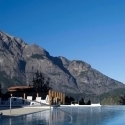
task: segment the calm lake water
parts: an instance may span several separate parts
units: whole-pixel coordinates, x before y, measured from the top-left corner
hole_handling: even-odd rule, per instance
[[[61,107],[56,109],[50,110],[45,111],[32,114],[26,115],[19,117],[15,117],[7,119],[8,118],[0,120],[0,125],[125,125],[125,106],[102,106],[100,107],[65,107]]]

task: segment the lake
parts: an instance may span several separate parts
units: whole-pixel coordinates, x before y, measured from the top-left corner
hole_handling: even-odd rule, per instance
[[[125,125],[125,106],[101,106],[99,107],[61,107],[50,110],[52,111],[48,110],[44,111],[27,115],[20,116],[18,117],[8,118],[4,118],[0,120],[0,125]]]

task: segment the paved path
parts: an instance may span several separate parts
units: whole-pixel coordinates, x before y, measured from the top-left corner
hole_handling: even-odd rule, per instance
[[[51,108],[21,108],[17,107],[19,108],[12,108],[11,111],[11,117],[24,115],[27,114],[38,112],[46,110],[49,110]],[[10,109],[7,107],[0,107],[0,112],[4,113],[3,114],[2,118],[3,117],[10,117]]]

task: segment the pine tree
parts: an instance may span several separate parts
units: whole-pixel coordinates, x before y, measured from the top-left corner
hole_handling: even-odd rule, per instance
[[[91,105],[91,101],[90,98],[86,104],[87,105]]]
[[[33,86],[35,91],[38,92],[46,92],[50,90],[52,88],[49,86],[50,82],[50,78],[49,78],[46,80],[44,76],[41,72],[39,74],[38,70],[35,74],[35,78],[34,76],[32,83],[33,81]]]
[[[80,105],[85,105],[84,99],[82,98],[79,102]]]
[[[120,98],[119,102],[121,105],[125,105],[125,95],[121,95]]]

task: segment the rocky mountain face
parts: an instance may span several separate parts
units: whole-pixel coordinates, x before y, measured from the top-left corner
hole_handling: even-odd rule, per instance
[[[79,93],[96,94],[98,95],[109,91],[118,88],[124,88],[125,86],[125,85],[104,75],[98,71],[94,69],[88,64],[83,61],[74,60],[72,61],[69,60],[64,57],[53,57],[44,49],[34,44],[35,45],[29,45],[25,43],[22,39],[11,36],[1,31],[0,32],[0,83],[2,84],[2,88],[5,89],[10,86],[19,85],[27,85],[32,84],[32,80],[36,71],[38,70],[40,72],[44,73],[45,75],[46,76],[50,78],[50,83],[53,89],[59,91],[67,93]]]

